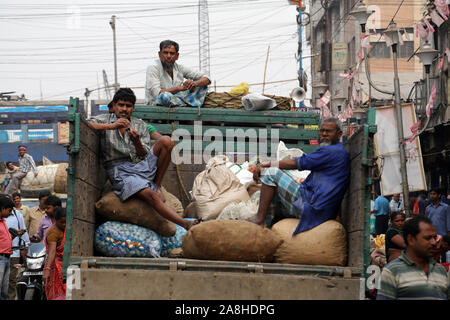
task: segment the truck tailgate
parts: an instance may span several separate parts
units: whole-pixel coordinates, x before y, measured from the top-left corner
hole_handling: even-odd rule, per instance
[[[318,266],[266,263],[257,263],[160,258],[156,259],[134,258],[79,257],[72,257],[71,266],[80,267],[78,288],[73,288],[68,295],[77,300],[115,299],[190,300],[304,300],[314,299],[333,300],[361,299],[364,294],[364,278],[360,269],[345,267]]]

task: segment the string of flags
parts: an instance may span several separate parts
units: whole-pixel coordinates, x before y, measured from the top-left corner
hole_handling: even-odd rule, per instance
[[[446,0],[435,0],[434,2],[435,8],[431,10],[428,14],[430,17],[432,22],[438,27],[443,23],[448,20],[450,15],[450,11]],[[425,18],[423,20],[425,24],[426,28],[424,27],[422,23],[415,23],[414,26],[415,34],[423,39],[428,37],[428,36],[436,31],[431,24],[429,20]],[[436,97],[436,80],[434,80],[426,108],[426,115],[428,119],[431,114],[431,110],[434,106]],[[419,128],[421,124],[421,119],[418,122],[412,125],[410,129],[412,133],[411,137],[404,141],[403,144],[413,142],[419,132]],[[441,57],[438,66],[438,70],[442,72],[445,56],[447,56],[448,63],[450,63],[450,51],[448,47],[446,47]]]
[[[360,47],[356,54],[357,60],[356,68],[348,73],[340,73],[339,76],[349,80],[352,88],[350,100],[344,111],[337,116],[341,121],[345,121],[352,116],[355,103],[360,103],[362,100],[359,93],[361,89],[359,81],[359,73],[362,60],[362,52],[363,48],[370,49],[370,36],[376,36],[383,37],[387,46],[391,46],[393,43],[392,39],[385,33],[381,35],[374,28],[372,33],[370,29],[368,34],[363,34],[360,38]],[[433,9],[429,10],[428,14],[429,18],[426,15],[421,22],[417,22],[413,24],[414,35],[423,39],[436,31],[430,21],[431,20],[436,27],[440,27],[444,22],[448,20],[450,16],[450,12],[447,0],[435,0]],[[328,90],[318,102],[317,106],[323,109],[323,115],[333,115],[327,106],[330,100],[331,95]],[[436,95],[436,82],[435,80],[431,91],[426,110],[427,117],[431,115],[431,110],[434,106]],[[405,27],[398,30],[399,45],[404,45],[404,41],[412,41]],[[446,55],[448,62],[450,64],[450,49],[446,47],[438,65],[439,70],[442,70],[444,61]],[[421,122],[420,120],[409,129],[413,134],[407,141],[412,142],[415,138],[418,132]]]

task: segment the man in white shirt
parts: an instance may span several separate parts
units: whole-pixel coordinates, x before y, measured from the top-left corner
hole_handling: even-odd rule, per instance
[[[24,220],[22,213],[18,210],[12,210],[12,214],[5,219],[6,224],[8,228],[12,228],[18,231],[19,235],[12,240],[12,247],[22,246],[24,245],[28,247],[30,245],[30,241],[29,236],[27,232]],[[27,252],[27,248],[22,250],[14,250],[12,255],[10,257],[10,271],[8,293],[8,300],[15,300],[16,294],[16,288],[17,282],[19,278],[19,274],[18,269],[14,266],[20,263],[20,257],[25,258]]]
[[[155,60],[155,63],[147,68],[145,90],[145,104],[156,104],[170,106],[182,105],[199,106],[203,104],[206,95],[207,87],[211,82],[208,75],[195,71],[176,63],[179,57],[179,46],[176,42],[169,40],[165,40],[160,43],[159,59]]]
[[[403,202],[400,198],[400,194],[394,194],[389,204],[390,212],[397,212],[404,211],[404,206]]]
[[[23,145],[18,146],[19,151],[18,156],[19,163],[19,167],[18,172],[14,173],[9,183],[4,192],[6,194],[11,195],[19,189],[22,179],[26,176],[29,171],[33,171],[35,178],[38,174],[34,160],[31,155],[27,154],[27,147]]]

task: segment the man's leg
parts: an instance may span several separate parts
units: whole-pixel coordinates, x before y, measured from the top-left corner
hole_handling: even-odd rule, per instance
[[[153,152],[156,157],[158,157],[157,166],[157,172],[154,181],[157,187],[160,188],[164,176],[167,170],[171,160],[171,153],[174,146],[174,143],[169,136],[162,136],[156,143],[153,148]]]
[[[261,190],[259,206],[257,216],[257,224],[263,226],[265,223],[265,219],[271,203],[275,196],[277,194],[284,208],[284,211],[283,215],[287,217],[300,218],[298,210],[292,204],[298,199],[300,195],[298,191],[299,185],[288,175],[277,167],[272,167],[267,169],[261,177],[262,186]]]
[[[16,294],[16,289],[18,278],[18,269],[14,265],[19,264],[20,258],[16,257],[14,257],[10,259],[10,274],[9,279],[8,296],[8,300],[15,300]]]
[[[146,202],[152,206],[159,214],[168,220],[173,222],[183,227],[187,230],[192,226],[198,223],[200,221],[191,221],[185,220],[178,215],[175,211],[166,205],[156,191],[154,191],[149,188],[145,188],[135,194],[136,197]]]
[[[0,300],[6,300],[8,297],[9,275],[10,271],[10,259],[3,256],[0,256]]]
[[[19,190],[18,189],[20,185],[21,180],[27,175],[27,173],[21,172],[16,172],[18,173],[14,173],[8,185],[5,190],[5,194],[7,194],[11,195],[15,192]]]

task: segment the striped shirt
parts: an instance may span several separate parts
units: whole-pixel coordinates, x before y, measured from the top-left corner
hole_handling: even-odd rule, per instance
[[[104,164],[105,168],[108,169],[120,163],[132,161],[133,162],[139,162],[141,159],[137,156],[135,147],[129,136],[128,131],[124,132],[124,137],[121,135],[120,130],[100,130],[100,141]],[[146,148],[147,152],[150,150],[150,136],[148,128],[146,124],[143,120],[133,117],[130,120],[132,128],[138,131],[142,145]],[[104,124],[109,124],[113,123],[118,119],[114,113],[108,113],[99,115],[88,120],[90,122]]]
[[[30,155],[26,153],[21,157],[19,155],[19,172],[23,172],[26,173],[32,170],[35,174],[37,171],[36,166],[34,160],[31,155]]]
[[[377,294],[377,300],[392,300],[396,299],[401,300],[446,300],[450,298],[450,281],[445,268],[439,264],[431,257],[429,261],[429,270],[428,275],[415,263],[409,259],[403,251],[401,256],[394,260],[384,267],[381,275],[380,288]]]

